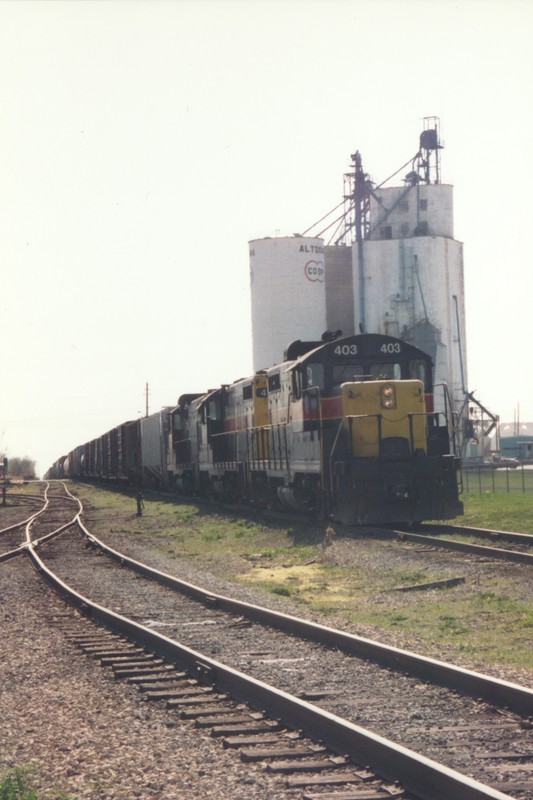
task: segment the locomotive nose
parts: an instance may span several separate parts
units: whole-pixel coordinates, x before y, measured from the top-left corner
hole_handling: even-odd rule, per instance
[[[423,384],[417,380],[396,382],[376,380],[342,384],[342,409],[344,426],[347,430],[352,450],[352,456],[357,458],[408,457],[417,452],[427,452],[427,420]]]

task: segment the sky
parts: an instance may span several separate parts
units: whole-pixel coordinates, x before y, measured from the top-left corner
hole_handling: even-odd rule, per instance
[[[252,373],[248,240],[305,230],[343,199],[343,176],[356,149],[361,152],[364,168],[378,184],[415,154],[424,117],[439,116],[442,143],[441,179],[454,185],[455,238],[464,242],[468,384],[482,403],[504,420],[533,420],[531,215],[533,182],[533,149],[530,143],[533,118],[533,0],[72,0],[1,0],[0,5],[0,316],[3,332],[0,353],[0,453],[35,459],[40,474],[75,446],[145,412],[147,382],[149,411],[175,404],[180,393],[205,390]]]

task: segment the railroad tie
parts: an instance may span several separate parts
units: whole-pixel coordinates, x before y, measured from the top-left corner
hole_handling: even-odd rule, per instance
[[[242,724],[237,723],[233,726],[231,723],[211,728],[211,735],[214,737],[223,737],[244,734],[255,734],[265,732],[271,732],[285,729],[278,721],[265,719],[261,721],[255,721],[251,719],[250,722]]]
[[[103,666],[110,666],[115,670],[121,670],[124,668],[134,669],[139,668],[161,666],[165,663],[162,659],[158,659],[151,655],[147,655],[143,656],[138,654],[134,654],[131,656],[116,656],[108,658],[99,658],[99,659]]]
[[[302,738],[298,732],[285,733],[281,736],[277,733],[271,734],[271,732],[249,736],[231,736],[223,739],[223,746],[226,748],[237,748],[244,747],[272,745],[279,744],[282,738],[295,739]]]
[[[191,696],[168,700],[166,704],[166,708],[171,709],[180,708],[180,706],[193,706],[205,704],[214,704],[215,702],[219,702],[228,698],[227,694],[208,694],[196,696]]]
[[[117,679],[123,678],[126,679],[134,677],[149,677],[168,670],[172,670],[172,666],[162,662],[158,665],[147,661],[144,667],[142,663],[135,666],[132,664],[123,667],[117,666],[114,670],[114,674]],[[153,664],[150,667],[149,664]]]
[[[288,774],[302,772],[319,772],[325,770],[330,770],[344,768],[348,765],[347,759],[341,756],[337,757],[333,756],[328,758],[320,759],[315,759],[307,761],[285,761],[275,762],[267,765],[266,770],[273,773],[284,773]]]
[[[142,689],[143,686],[151,685],[147,682],[156,682],[159,684],[175,681],[184,678],[188,677],[188,673],[177,670],[170,665],[163,665],[163,667],[150,670],[148,675],[145,670],[141,675],[136,673],[130,677],[127,678],[127,683],[138,686]]]
[[[228,716],[235,713],[239,713],[242,709],[229,705],[209,705],[208,707],[194,708],[186,708],[180,711],[180,716],[184,719],[194,720],[206,717],[212,717],[213,715],[222,716],[226,715]]]
[[[129,679],[129,682],[136,683],[141,692],[154,692],[171,689],[176,689],[187,685],[192,686],[196,683],[194,679],[190,679],[187,673],[181,672],[167,675],[162,675],[161,678],[156,677],[147,682],[146,680]]]
[[[331,793],[305,793],[302,800],[397,800],[406,796],[404,790],[390,791],[385,788],[369,789],[365,788],[360,790],[356,789]]]
[[[220,715],[203,716],[196,719],[195,723],[196,727],[205,728],[214,728],[226,725],[248,724],[263,720],[264,716],[261,712],[253,713],[255,712],[243,713],[242,711],[232,710],[227,713]]]
[[[83,652],[92,657],[99,660],[106,659],[113,659],[118,660],[122,658],[130,658],[134,655],[138,660],[144,658],[144,651],[141,649],[129,648],[131,649],[123,648],[119,649],[101,648],[96,649],[92,648],[82,648]]]
[[[94,636],[86,635],[82,636],[78,635],[73,635],[67,636],[68,640],[81,647],[95,645],[116,645],[127,642],[127,640],[112,634],[101,634]]]
[[[241,761],[249,762],[253,762],[271,759],[307,758],[328,752],[325,747],[321,745],[297,745],[293,746],[287,745],[277,747],[245,749],[240,752]]]
[[[203,687],[192,685],[187,681],[183,681],[182,686],[180,687],[166,689],[154,691],[147,691],[146,694],[147,699],[156,701],[161,700],[169,700],[192,697],[201,697],[212,692],[212,687]]]

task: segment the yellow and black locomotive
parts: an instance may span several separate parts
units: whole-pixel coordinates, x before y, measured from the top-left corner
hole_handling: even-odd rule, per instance
[[[184,395],[171,414],[169,460],[171,482],[178,488],[264,506],[279,504],[289,509],[320,514],[346,523],[411,522],[433,519],[450,519],[463,512],[459,496],[460,468],[454,449],[452,417],[444,386],[436,411],[431,360],[424,352],[395,338],[370,333],[322,342],[295,342],[287,349],[285,362],[203,395]]]

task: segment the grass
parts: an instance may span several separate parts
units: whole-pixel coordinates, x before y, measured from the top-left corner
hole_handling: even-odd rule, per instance
[[[251,516],[244,518],[200,507],[192,502],[179,502],[145,498],[143,518],[136,518],[135,498],[84,486],[78,491],[91,503],[88,526],[96,535],[114,532],[133,537],[151,535],[154,545],[168,556],[191,559],[208,570],[290,600],[303,615],[307,609],[335,618],[333,624],[355,623],[364,635],[387,639],[387,631],[405,638],[405,646],[480,669],[495,665],[524,670],[533,677],[531,654],[533,643],[533,595],[529,567],[494,561],[472,566],[463,585],[427,591],[395,592],[397,588],[463,576],[455,559],[428,560],[427,554],[399,548],[394,541],[335,538],[332,547],[322,548],[325,525],[294,523],[290,526],[267,523]],[[504,493],[464,495],[465,517],[456,522],[476,526],[533,532],[533,495]]]
[[[458,524],[462,524],[468,526],[512,531],[526,533],[533,533],[533,493],[510,493],[500,492],[496,493],[488,492],[467,494],[462,497],[465,507],[465,512],[463,517],[456,520]]]
[[[76,799],[61,792],[48,793],[39,795],[34,787],[34,771],[32,767],[24,766],[16,766],[6,770],[0,775],[0,800],[45,800],[45,795],[48,800],[74,800]]]

